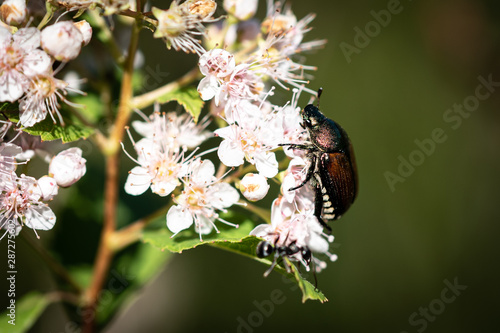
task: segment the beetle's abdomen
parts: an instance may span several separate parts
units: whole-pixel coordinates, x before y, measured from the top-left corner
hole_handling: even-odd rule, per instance
[[[356,166],[351,145],[349,151],[350,152],[326,153],[321,156],[321,171],[323,203],[323,218],[336,220],[342,216],[348,209],[354,201],[357,194],[357,186],[358,180]]]

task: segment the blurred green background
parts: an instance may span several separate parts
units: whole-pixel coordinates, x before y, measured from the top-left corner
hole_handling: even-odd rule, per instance
[[[450,118],[453,106],[474,101],[479,76],[500,83],[500,3],[492,0],[402,1],[394,8],[395,1],[312,1],[292,1],[292,9],[299,19],[311,12],[318,14],[305,40],[328,38],[328,45],[324,49],[307,56],[307,64],[319,66],[310,88],[324,87],[321,109],[345,128],[354,144],[360,179],[360,191],[356,202],[342,219],[331,224],[336,238],[331,248],[340,257],[318,276],[319,287],[330,300],[326,304],[310,301],[302,305],[300,293],[275,273],[263,279],[266,267],[254,261],[210,247],[202,247],[174,256],[155,280],[140,291],[139,296],[124,309],[107,328],[106,332],[295,332],[310,330],[345,332],[497,332],[500,295],[498,257],[500,226],[498,217],[500,149],[500,87],[465,113],[465,118]],[[102,158],[89,158],[89,170],[79,195],[68,191],[68,203],[77,196],[70,213],[58,211],[58,223],[53,233],[44,233],[43,242],[57,253],[65,265],[92,264],[100,225],[91,218],[102,205]],[[35,289],[52,291],[56,284],[39,258],[20,240],[17,255],[19,292]],[[166,51],[160,40],[153,41],[150,33],[144,31],[142,43],[146,62],[153,68],[157,64],[174,78],[189,70],[197,60],[186,62],[184,55]],[[31,332],[77,332],[70,322],[77,317],[60,305],[51,305]],[[122,192],[123,202],[121,212],[124,225],[150,211],[148,204],[160,203],[150,192],[135,199]],[[391,187],[386,179],[387,171],[397,175],[402,158],[420,164]],[[446,140],[435,144],[434,151],[425,156],[414,140],[428,142],[435,129],[441,129]],[[373,12],[387,10],[388,6],[399,10],[384,27],[376,22]],[[358,48],[347,57],[340,45]],[[123,184],[131,164],[127,161],[123,167]],[[363,42],[355,27],[370,34]],[[463,286],[453,294],[448,287],[454,283]],[[266,7],[261,0],[260,13]]]

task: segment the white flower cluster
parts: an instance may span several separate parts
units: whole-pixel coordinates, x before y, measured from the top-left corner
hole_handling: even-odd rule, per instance
[[[17,176],[16,171],[17,165],[26,163],[30,160],[22,162],[26,156],[34,154],[13,143],[0,142],[0,228],[6,230],[0,237],[1,240],[9,232],[19,234],[23,226],[33,229],[38,238],[37,230],[51,230],[56,222],[56,217],[48,204],[58,193],[58,188],[70,186],[80,179],[86,172],[86,161],[82,156],[82,151],[78,148],[70,148],[60,152],[50,160],[48,174],[37,179],[23,174]]]
[[[131,125],[143,138],[136,142],[132,139],[137,158],[130,156],[138,165],[130,171],[125,187],[126,192],[132,195],[143,194],[149,187],[153,193],[162,196],[173,195],[175,204],[167,213],[165,224],[174,235],[194,225],[200,237],[216,229],[215,221],[232,224],[221,219],[218,212],[223,212],[240,200],[239,193],[228,183],[233,182],[248,201],[259,201],[265,197],[270,187],[269,178],[283,179],[282,194],[273,202],[271,223],[258,226],[251,234],[264,238],[275,247],[284,248],[292,245],[335,258],[328,250],[333,237],[325,235],[314,214],[314,193],[307,186],[294,191],[288,190],[302,182],[307,162],[301,150],[286,149],[285,154],[292,159],[283,177],[276,177],[280,171],[276,151],[283,144],[292,143],[299,144],[307,142],[307,133],[301,126],[302,121],[297,104],[301,92],[316,93],[304,85],[309,82],[306,72],[316,68],[295,62],[296,56],[302,52],[323,46],[325,41],[304,42],[303,38],[314,15],[297,20],[291,9],[269,0],[266,18],[261,22],[252,18],[257,11],[257,1],[225,0],[223,6],[229,17],[223,21],[213,20],[216,4],[211,0],[173,1],[168,10],[152,9],[158,21],[155,37],[164,38],[169,48],[199,55],[199,69],[203,76],[197,88],[201,98],[206,101],[212,100],[212,112],[226,122],[212,133],[222,139],[216,152],[222,164],[232,168],[243,166],[246,162],[254,167],[256,173],[240,173],[226,177],[216,172],[213,162],[199,158],[206,153],[197,153],[196,148],[209,136],[205,122],[195,125],[188,116],[156,112],[143,122],[135,122]],[[292,100],[283,106],[273,104],[270,99],[275,89],[270,83],[285,89],[293,88]],[[303,258],[300,251],[289,258],[303,262],[309,269],[309,263],[314,262],[318,270],[326,264],[315,258]],[[199,36],[206,37],[204,46],[200,44]],[[184,189],[175,191],[180,185]],[[188,150],[195,150],[188,155]]]
[[[240,198],[237,190],[228,184],[215,177],[215,168],[212,162],[201,158],[205,153],[194,155],[201,143],[211,135],[205,129],[209,121],[201,121],[196,125],[188,113],[178,116],[175,112],[161,113],[157,109],[151,116],[143,121],[134,121],[131,126],[144,137],[136,142],[132,139],[137,158],[130,157],[139,165],[130,170],[125,186],[125,191],[132,195],[140,195],[150,188],[152,192],[160,196],[170,195],[178,186],[183,185],[184,189],[175,199],[176,205],[171,207],[166,216],[167,227],[175,234],[190,227],[193,223],[202,240],[202,235],[210,233],[214,227],[217,231],[214,221],[218,220],[227,224],[234,225],[219,218],[217,211],[223,211],[237,202]],[[186,156],[187,151],[194,149],[194,152]]]
[[[77,106],[67,100],[65,96],[69,91],[81,92],[69,87],[68,83],[55,77],[56,72],[53,67],[55,61],[66,62],[77,57],[82,47],[90,41],[92,33],[90,25],[85,21],[76,22],[68,21],[62,21],[45,27],[41,32],[35,27],[24,27],[18,29],[14,26],[4,25],[0,22],[0,102],[19,102],[19,123],[24,127],[30,127],[43,120],[49,115],[56,124],[56,119],[64,126],[64,122],[59,109],[59,100],[71,105]],[[19,1],[9,2],[5,1],[0,8],[1,13],[12,12],[19,7]],[[21,19],[2,14],[2,19],[7,23],[19,22]]]

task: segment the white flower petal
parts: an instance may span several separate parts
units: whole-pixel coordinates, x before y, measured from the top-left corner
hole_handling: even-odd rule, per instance
[[[158,194],[158,195],[163,197],[169,195],[179,184],[179,182],[177,178],[176,178],[169,181],[153,181],[151,185],[151,189],[153,193]]]
[[[177,205],[170,208],[166,216],[166,223],[168,228],[171,232],[175,234],[181,231],[190,227],[193,223],[193,217],[190,211]]]
[[[22,28],[17,31],[13,36],[14,43],[19,43],[21,47],[22,47],[24,51],[28,52],[32,51],[40,46],[41,40],[41,35],[38,29],[34,27],[28,28]]]
[[[47,206],[33,206],[25,212],[25,216],[26,220],[25,225],[30,228],[40,230],[48,230],[52,229],[56,221],[56,217],[52,210]]]
[[[13,102],[19,99],[24,93],[24,91],[27,86],[28,82],[24,75],[13,71],[3,73],[0,77],[0,101],[4,101]]]
[[[125,190],[127,194],[134,195],[139,195],[143,193],[150,187],[151,183],[151,177],[147,169],[143,168],[139,166],[135,166],[130,172],[127,178],[125,186]]]
[[[231,167],[240,165],[244,163],[245,154],[233,141],[227,140],[223,140],[220,145],[217,153],[220,160],[224,165]]]
[[[52,66],[52,60],[48,54],[41,50],[34,50],[29,53],[25,55],[23,66],[23,73],[29,76],[33,76],[37,74],[47,74],[51,72]]]
[[[213,163],[209,160],[200,160],[198,159],[193,162],[191,179],[194,184],[205,187],[206,186],[214,181],[215,167]]]
[[[256,168],[260,174],[268,178],[271,178],[277,175],[278,171],[278,163],[276,157],[274,153],[265,152],[255,156],[255,162]]]
[[[272,233],[274,228],[269,224],[261,224],[257,226],[248,234],[258,237],[265,238],[268,234]]]
[[[210,205],[215,208],[221,210],[230,207],[238,201],[240,197],[238,191],[230,185],[226,183],[216,183],[211,186],[207,195],[210,201]]]
[[[213,229],[213,225],[211,221],[206,217],[203,215],[199,215],[197,221],[199,222],[198,223],[195,228],[195,231],[203,235],[209,234],[212,230]]]
[[[212,76],[207,76],[200,81],[198,86],[197,89],[199,93],[201,98],[206,101],[212,99],[216,94],[219,88],[219,84],[216,78]]]

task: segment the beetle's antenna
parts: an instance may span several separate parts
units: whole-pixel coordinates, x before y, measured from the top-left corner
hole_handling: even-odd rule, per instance
[[[317,95],[317,106],[319,109],[320,97],[323,91],[323,89],[321,86],[318,90]]]

